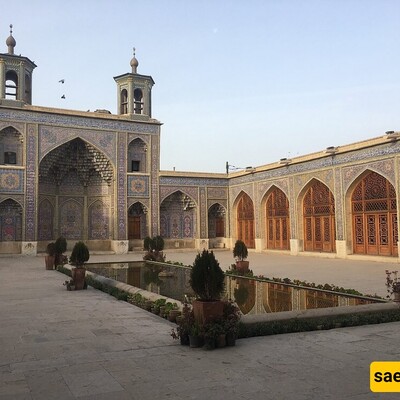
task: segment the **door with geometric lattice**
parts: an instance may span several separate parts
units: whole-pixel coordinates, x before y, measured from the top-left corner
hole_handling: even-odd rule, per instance
[[[266,205],[266,219],[267,247],[271,249],[288,250],[290,247],[289,237],[290,239],[289,226],[289,205],[288,200],[283,191],[277,188],[274,188],[268,197]]]
[[[255,248],[255,240],[254,217],[254,208],[253,203],[251,199],[247,194],[243,193],[240,198],[238,203],[237,210],[237,239],[244,242],[248,248]]]
[[[353,246],[354,253],[359,254],[390,256],[398,256],[398,251],[397,245],[398,237],[398,228],[396,206],[396,194],[393,185],[385,178],[379,174],[374,172],[370,172],[361,180],[355,188],[352,194]]]
[[[335,213],[334,198],[329,188],[320,181],[314,180],[305,194],[303,202],[304,230],[304,251],[335,252],[335,242],[336,238],[335,231]]]

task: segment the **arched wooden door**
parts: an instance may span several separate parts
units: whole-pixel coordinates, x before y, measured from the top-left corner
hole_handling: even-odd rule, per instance
[[[290,228],[289,219],[289,203],[287,198],[283,191],[275,187],[268,197],[266,205],[266,221],[267,247],[270,249],[275,249],[288,250],[290,247],[289,237],[290,239],[289,226]]]
[[[328,187],[319,181],[315,180],[309,188],[304,197],[303,204],[304,230],[304,251],[335,252],[335,215],[334,198]]]
[[[128,212],[128,239],[132,240],[139,239],[143,239],[145,235],[143,232],[146,230],[146,217],[144,209],[141,203],[136,203],[131,206]]]
[[[254,218],[254,209],[253,202],[247,194],[243,193],[240,198],[238,203],[237,210],[237,236],[238,240],[242,240],[248,248],[255,248],[255,241]]]
[[[398,256],[398,231],[396,201],[396,193],[394,187],[387,179],[375,172],[371,172],[358,183],[353,192],[351,200],[352,204],[353,234],[353,249],[354,253],[361,254],[391,256]]]

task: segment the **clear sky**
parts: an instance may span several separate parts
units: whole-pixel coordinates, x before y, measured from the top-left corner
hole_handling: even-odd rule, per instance
[[[161,130],[161,170],[225,172],[225,162],[240,167],[263,165],[287,157],[293,157],[382,135],[388,130],[400,130],[400,0],[248,0],[222,1],[180,0],[49,0],[21,1],[1,0],[0,32],[3,38],[0,52],[5,52],[10,22],[14,25],[13,34],[17,42],[15,53],[25,55],[37,64],[33,79],[33,104],[79,110],[107,109],[116,114],[116,86],[113,77],[130,71],[131,48],[136,47],[136,56],[139,62],[138,73],[152,76],[156,83],[153,89],[153,116],[164,124]],[[63,78],[66,84],[57,82]]]

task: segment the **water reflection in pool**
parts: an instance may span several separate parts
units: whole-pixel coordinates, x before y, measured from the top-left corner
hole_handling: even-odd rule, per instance
[[[330,292],[322,290],[299,287],[287,284],[242,277],[226,276],[224,298],[235,300],[243,314],[260,314],[276,312],[309,309],[367,304],[382,302],[382,300]],[[109,263],[87,264],[87,269],[95,273],[168,297],[182,301],[194,295],[189,283],[190,277],[190,267],[185,267],[169,265],[149,264],[140,261],[125,263]]]

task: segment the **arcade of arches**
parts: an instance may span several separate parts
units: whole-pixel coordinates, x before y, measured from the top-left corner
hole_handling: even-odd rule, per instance
[[[351,237],[349,241],[352,246],[352,253],[357,254],[389,256],[398,256],[398,232],[396,191],[392,184],[383,176],[375,172],[368,170],[357,179],[349,190],[349,202],[347,206],[351,211]],[[317,179],[312,179],[300,194],[302,215],[301,220],[303,228],[303,250],[311,252],[328,252],[332,253],[336,251],[336,235],[335,202],[334,195],[326,185]],[[266,195],[264,210],[265,215],[264,236],[264,248],[274,250],[290,250],[290,234],[291,218],[297,218],[291,209],[288,198],[282,190],[273,186]],[[249,248],[254,248],[255,228],[255,208],[253,202],[248,194],[242,192],[237,196],[236,207],[236,235],[237,239],[243,240]]]

